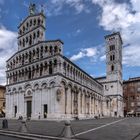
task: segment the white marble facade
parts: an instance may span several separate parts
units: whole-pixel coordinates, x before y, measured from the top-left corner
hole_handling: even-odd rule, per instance
[[[18,28],[19,32],[18,39],[18,50],[12,57],[7,60],[7,71],[6,102],[6,118],[19,118],[19,116],[26,118],[30,117],[32,119],[72,119],[76,117],[83,118],[92,118],[96,116],[113,116],[110,112],[112,108],[111,97],[106,96],[103,85],[92,77],[82,70],[63,55],[63,42],[60,40],[51,40],[45,41],[45,16],[42,11],[36,14],[35,5],[31,3],[29,10],[29,16],[20,24]]]
[[[102,86],[100,87],[99,91],[94,91],[91,87],[91,89],[79,83],[80,84],[73,82],[72,81],[58,74],[58,75],[51,76],[47,78],[46,77],[24,83],[20,83],[9,87],[6,96],[6,104],[7,102],[6,109],[6,116],[10,118],[14,118],[14,117],[18,118],[20,116],[26,117],[30,117],[33,119],[38,119],[39,115],[41,117],[39,118],[58,119],[70,118],[69,119],[79,116],[77,117],[81,118],[89,118],[93,117],[97,115],[102,115],[103,112],[102,107],[102,94],[98,94],[103,92],[100,88],[103,86],[99,85],[96,86]],[[27,114],[27,101],[31,101],[31,114]],[[47,109],[45,113],[44,108],[46,104],[47,105]],[[17,107],[17,111],[15,113],[15,106]]]

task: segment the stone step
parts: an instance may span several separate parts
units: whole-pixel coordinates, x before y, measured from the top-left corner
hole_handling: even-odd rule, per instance
[[[62,138],[50,136],[39,135],[35,134],[23,133],[12,131],[4,130],[0,130],[0,135],[3,135],[13,137],[25,139],[30,140],[66,140],[66,138]]]

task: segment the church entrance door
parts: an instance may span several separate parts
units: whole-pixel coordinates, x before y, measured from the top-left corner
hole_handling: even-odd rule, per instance
[[[14,113],[14,117],[16,117],[17,111],[17,106],[14,107],[15,112]]]
[[[46,104],[44,104],[44,118],[47,118],[48,109],[48,105]]]
[[[32,109],[32,101],[27,101],[27,118],[31,117]]]

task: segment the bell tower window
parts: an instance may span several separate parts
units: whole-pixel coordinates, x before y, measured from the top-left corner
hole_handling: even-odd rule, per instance
[[[112,61],[112,54],[110,57],[110,61]]]
[[[113,57],[113,60],[115,60],[115,55],[111,56]]]
[[[114,71],[114,65],[111,66],[111,71]]]
[[[115,49],[115,45],[110,45],[112,46],[109,46],[110,51],[116,50]]]

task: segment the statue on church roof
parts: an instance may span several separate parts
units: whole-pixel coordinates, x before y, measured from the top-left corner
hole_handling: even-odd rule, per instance
[[[36,11],[36,5],[34,4],[30,4],[29,9],[29,13],[30,15],[34,15]]]
[[[44,5],[41,5],[41,13],[44,13]]]

